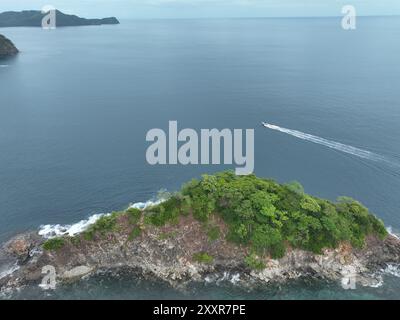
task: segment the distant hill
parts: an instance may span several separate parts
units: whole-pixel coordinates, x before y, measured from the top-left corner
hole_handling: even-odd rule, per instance
[[[18,50],[11,41],[7,38],[0,34],[0,58],[12,56],[18,53]]]
[[[14,12],[12,11],[0,13],[0,27],[42,27],[42,20],[45,15],[40,11],[29,10],[31,11]],[[75,15],[71,15],[65,14],[57,10],[56,12],[57,14],[56,19],[57,27],[74,26],[100,25],[111,24],[120,24],[116,17],[111,17],[99,19],[88,19],[79,17]]]

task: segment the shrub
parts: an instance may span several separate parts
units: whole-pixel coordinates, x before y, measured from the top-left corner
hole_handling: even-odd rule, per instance
[[[129,235],[128,240],[132,241],[133,240],[139,237],[140,237],[140,236],[142,232],[140,228],[138,227],[137,227],[133,228],[133,229]]]
[[[77,246],[81,243],[81,239],[79,235],[73,237],[72,238],[71,236],[70,241],[73,245]]]
[[[305,210],[312,212],[318,212],[322,209],[321,208],[316,200],[309,196],[305,196],[302,200],[300,204],[301,207]]]
[[[214,258],[208,254],[204,252],[200,252],[193,255],[193,260],[199,263],[210,264],[213,262]]]
[[[178,220],[180,213],[180,201],[177,196],[174,196],[169,199],[156,206],[151,207],[145,211],[147,217],[145,217],[145,222],[157,226],[163,226],[169,223],[174,223],[178,222]]]
[[[245,262],[248,267],[254,270],[260,271],[266,268],[265,264],[255,253],[251,254],[245,258]]]
[[[214,241],[218,239],[219,239],[220,235],[220,228],[217,226],[210,226],[212,227],[208,227],[207,234],[209,240]]]
[[[139,222],[142,215],[142,211],[140,209],[134,208],[130,208],[126,211],[127,217],[128,215],[129,223],[132,224],[136,224]]]
[[[95,234],[96,233],[92,230],[88,230],[83,233],[83,238],[88,241],[90,241],[94,240]]]
[[[285,253],[285,247],[283,243],[282,234],[280,230],[272,227],[268,225],[261,225],[256,228],[251,239],[253,248],[258,252],[265,254],[267,251],[274,259],[283,257]]]
[[[99,219],[84,232],[83,235],[86,240],[90,241],[94,239],[96,235],[100,235],[103,236],[111,232],[116,231],[117,227],[117,220],[118,216],[122,213],[118,212],[113,212],[112,214],[103,216]]]
[[[169,232],[164,232],[159,235],[158,239],[160,240],[164,240],[173,238],[177,236],[177,231],[171,231]]]
[[[65,239],[63,238],[54,238],[47,240],[43,245],[43,249],[44,249],[48,251],[52,251],[61,249],[65,244]]]

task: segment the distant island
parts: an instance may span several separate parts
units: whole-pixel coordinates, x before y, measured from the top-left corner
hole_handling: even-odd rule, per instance
[[[177,193],[163,195],[162,200],[143,208],[131,206],[126,210],[104,215],[80,233],[55,237],[46,240],[35,232],[18,235],[3,246],[2,256],[8,255],[11,261],[17,260],[18,267],[13,269],[0,280],[1,291],[17,289],[30,284],[39,284],[42,278],[42,267],[50,265],[56,269],[58,280],[62,282],[80,278],[100,270],[130,270],[133,277],[148,277],[164,281],[176,287],[193,282],[207,282],[231,275],[230,281],[243,286],[286,281],[301,278],[340,281],[348,274],[355,274],[359,285],[376,286],[379,280],[379,272],[389,266],[400,262],[400,240],[386,231],[384,224],[359,202],[347,197],[342,197],[333,202],[306,194],[299,183],[279,184],[273,180],[259,178],[254,175],[237,176],[232,172],[224,172],[214,175],[204,175],[201,180],[192,179]]]
[[[9,39],[4,36],[0,34],[0,58],[2,58],[12,56],[17,54],[18,52],[18,50],[13,43]]]
[[[30,10],[28,11],[15,12],[11,11],[0,13],[0,27],[42,27],[42,20],[45,15],[40,11]],[[75,15],[71,15],[65,14],[57,10],[56,13],[57,25],[58,27],[75,26],[103,25],[116,24],[120,24],[116,17],[111,17],[99,19],[88,19],[79,17]]]

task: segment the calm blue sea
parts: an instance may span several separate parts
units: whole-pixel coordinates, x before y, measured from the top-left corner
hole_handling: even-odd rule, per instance
[[[0,61],[0,241],[4,241],[17,233],[38,228],[44,224],[71,224],[94,214],[122,208],[131,202],[148,200],[161,189],[176,190],[186,181],[201,174],[234,168],[230,166],[151,166],[146,163],[146,132],[153,128],[168,129],[168,120],[177,120],[179,128],[226,128],[255,128],[255,173],[260,176],[272,177],[281,182],[299,180],[309,193],[333,200],[344,194],[359,199],[396,231],[400,226],[400,18],[394,17],[358,18],[357,31],[342,31],[340,18],[288,19],[168,20],[126,21],[114,26],[64,28],[48,31],[37,28],[3,28],[0,32],[11,39],[22,52],[16,59]],[[231,287],[202,286],[188,293],[186,297],[272,298],[399,298],[400,279],[388,277],[382,287],[345,292],[337,284],[295,285],[285,288],[247,293]],[[77,288],[56,293],[57,297],[82,296],[139,298],[181,296],[168,288],[159,291],[159,286],[133,281],[129,285],[115,281],[105,285],[103,280],[83,284]],[[389,161],[374,161],[261,127],[261,120],[372,152]]]

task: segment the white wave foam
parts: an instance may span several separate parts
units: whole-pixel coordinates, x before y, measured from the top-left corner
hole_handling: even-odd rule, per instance
[[[294,130],[289,129],[266,123],[263,123],[264,127],[285,133],[303,140],[309,141],[318,144],[349,154],[365,159],[374,161],[379,162],[390,162],[384,157],[378,154],[365,150],[333,141],[309,134]]]
[[[54,225],[42,225],[38,233],[40,235],[47,239],[66,235],[70,236],[74,236],[84,231],[91,225],[95,223],[103,216],[108,214],[96,214],[89,217],[88,219],[79,221],[80,222],[70,225],[62,225],[58,224]]]
[[[0,65],[0,68],[6,68],[10,65]]]
[[[101,214],[96,214],[89,217],[88,219],[82,220],[74,224],[68,225],[62,225],[58,224],[54,225],[42,225],[39,230],[38,234],[47,239],[68,235],[69,236],[74,236],[83,232],[88,229],[89,226],[95,224],[101,217],[110,215],[110,213],[105,213]],[[151,206],[156,205],[160,203],[165,200],[160,200],[156,201],[151,201],[134,203],[129,205],[129,208],[135,208],[143,210],[144,209]]]
[[[161,199],[161,200],[154,201],[150,200],[146,202],[140,202],[134,203],[129,205],[129,208],[135,208],[140,209],[142,210],[152,206],[157,205],[165,201],[165,199]]]
[[[372,288],[378,288],[383,286],[384,285],[384,281],[382,275],[381,277],[380,275],[376,277],[376,282],[370,283],[368,286]]]
[[[381,270],[383,273],[391,275],[396,277],[400,277],[400,265],[394,264],[388,264],[386,268]]]
[[[241,281],[240,276],[240,274],[239,273],[232,275],[232,276],[230,280],[231,283],[235,285],[236,284],[237,284]]]
[[[396,238],[400,240],[400,236],[396,233],[394,232],[392,227],[390,226],[389,226],[386,228],[388,233]]]
[[[10,275],[19,269],[19,267],[17,263],[15,263],[12,267],[0,272],[0,279],[1,279],[9,275]]]
[[[223,282],[229,282],[234,285],[236,285],[240,283],[241,281],[240,274],[238,273],[232,274],[229,272],[224,272],[221,274],[217,273],[215,274],[206,276],[204,279],[206,283],[214,283],[218,285]]]

